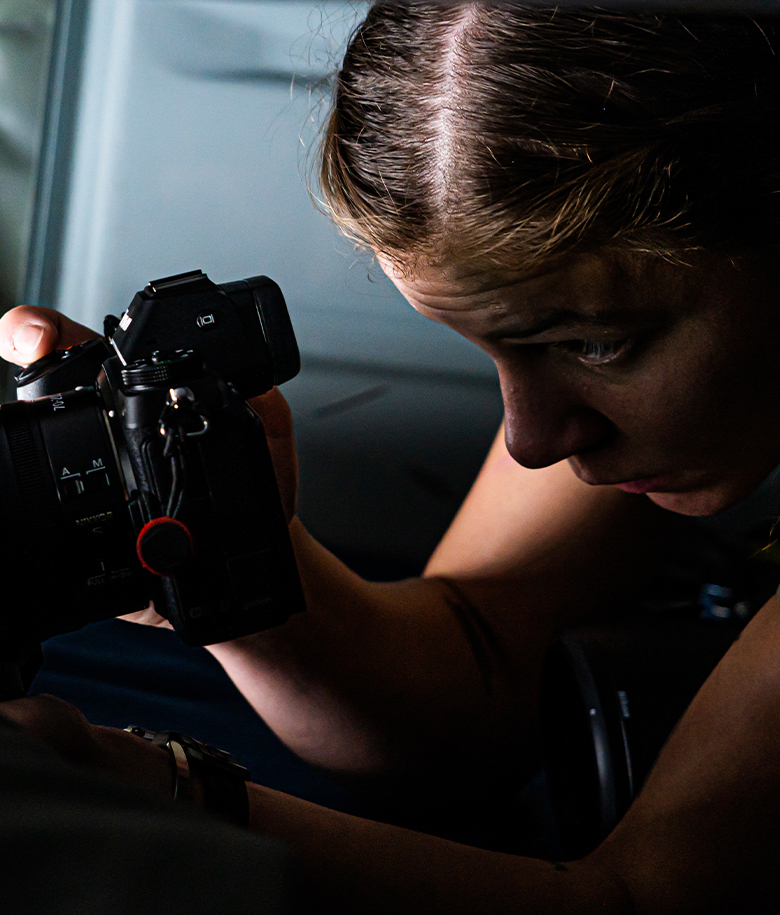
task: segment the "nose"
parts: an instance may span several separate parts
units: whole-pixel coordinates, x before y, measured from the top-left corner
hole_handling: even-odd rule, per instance
[[[515,366],[499,366],[499,376],[505,411],[505,430],[507,450],[521,466],[533,469],[549,466],[574,455],[581,454],[605,443],[613,428],[609,419],[600,412],[584,403],[582,395],[560,381],[553,383]]]

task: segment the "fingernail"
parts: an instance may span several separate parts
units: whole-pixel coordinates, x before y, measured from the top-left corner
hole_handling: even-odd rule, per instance
[[[38,348],[43,337],[45,328],[39,324],[27,323],[17,329],[12,338],[12,343],[15,351],[21,355],[33,354]]]

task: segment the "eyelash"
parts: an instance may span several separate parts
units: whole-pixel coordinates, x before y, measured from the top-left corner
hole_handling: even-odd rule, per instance
[[[602,365],[610,363],[624,353],[631,341],[627,339],[613,341],[579,340],[562,341],[551,345],[554,347],[563,350],[574,355],[587,365]]]

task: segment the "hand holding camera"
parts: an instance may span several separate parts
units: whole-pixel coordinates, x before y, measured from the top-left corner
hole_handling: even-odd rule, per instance
[[[285,481],[287,512],[282,505],[262,421],[244,402],[295,376],[300,365],[297,348],[281,290],[264,276],[218,286],[199,271],[154,281],[137,294],[121,319],[106,319],[106,336],[48,354],[18,373],[19,401],[0,407],[0,494],[11,532],[3,550],[16,571],[7,606],[24,606],[26,612],[0,619],[0,650],[3,660],[19,664],[33,643],[98,619],[142,610],[151,601],[188,644],[211,644],[275,626],[305,606],[287,529],[291,505],[289,479]],[[22,328],[29,338],[37,333],[36,322],[44,325],[35,355],[46,345],[47,323],[27,307],[6,317],[0,331],[5,342]],[[273,442],[289,448],[289,419],[277,396],[266,407]],[[59,345],[90,332],[58,317]]]

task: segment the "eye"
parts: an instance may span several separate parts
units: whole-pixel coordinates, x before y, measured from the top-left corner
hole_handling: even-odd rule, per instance
[[[570,340],[551,344],[556,348],[561,349],[578,357],[580,361],[587,364],[598,365],[609,363],[621,355],[629,344],[630,340]]]

